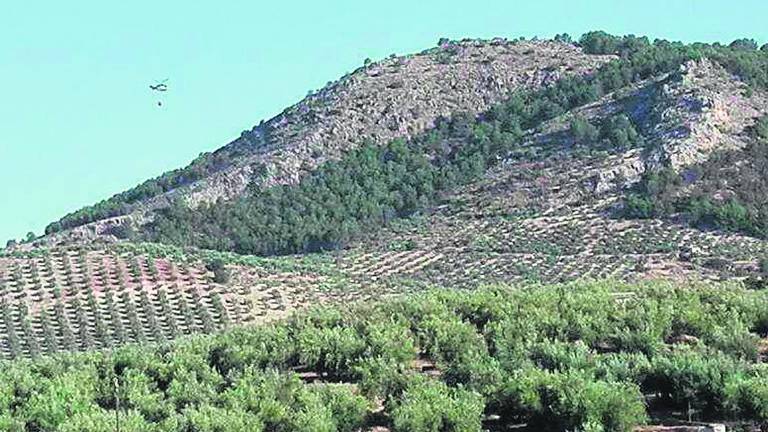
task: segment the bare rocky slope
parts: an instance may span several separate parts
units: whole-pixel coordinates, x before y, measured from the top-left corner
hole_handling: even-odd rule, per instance
[[[495,39],[491,41],[471,40],[447,43],[419,54],[390,58],[370,63],[320,90],[273,118],[245,132],[237,139],[207,157],[217,159],[203,179],[131,205],[130,215],[103,220],[50,236],[54,243],[76,239],[90,239],[109,232],[111,228],[130,219],[139,224],[151,210],[167,206],[172,200],[181,199],[191,206],[236,198],[246,192],[249,186],[260,187],[293,183],[325,161],[336,159],[368,140],[380,144],[399,137],[407,138],[434,126],[436,120],[459,112],[477,114],[502,101],[514,90],[533,89],[552,83],[569,74],[588,74],[615,56],[588,55],[572,44],[550,41],[510,41]]]
[[[406,138],[434,126],[436,119],[460,112],[476,114],[503,100],[513,91],[523,88],[533,89],[556,81],[565,75],[589,73],[612,57],[583,54],[576,46],[549,41],[535,42],[499,42],[466,42],[450,44],[412,56],[390,58],[367,66],[312,95],[251,132],[255,134],[268,134],[271,144],[254,150],[252,154],[215,174],[208,179],[185,189],[190,205],[237,197],[254,180],[261,186],[295,183],[304,175],[326,160],[337,158],[366,140],[381,143],[400,137]],[[248,146],[250,137],[246,134],[228,146]]]
[[[768,113],[768,96],[765,92],[749,90],[746,84],[714,62],[704,59],[699,61],[691,61],[682,66],[678,74],[666,75],[617,92],[600,101],[577,109],[549,123],[528,142],[530,146],[553,145],[568,149],[568,120],[578,115],[596,122],[615,114],[625,113],[637,124],[648,143],[645,149],[634,148],[611,156],[609,163],[600,165],[588,171],[588,179],[583,182],[591,192],[601,195],[618,188],[626,188],[638,182],[647,169],[668,166],[679,173],[692,166],[704,162],[715,152],[743,149],[751,139],[748,132],[757,120]]]

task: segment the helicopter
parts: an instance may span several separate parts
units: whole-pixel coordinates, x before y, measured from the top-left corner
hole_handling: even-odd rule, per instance
[[[149,86],[150,89],[155,91],[164,92],[168,90],[168,87],[166,83],[169,79],[167,79],[160,81],[156,81],[156,84],[152,85]]]
[[[166,83],[169,79],[166,79],[161,81],[156,81],[154,85],[150,84],[149,87],[151,90],[159,92],[165,92],[169,89]],[[158,106],[162,106],[162,101],[158,100],[157,104]]]

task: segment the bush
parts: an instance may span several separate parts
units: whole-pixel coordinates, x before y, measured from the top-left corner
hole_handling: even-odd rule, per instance
[[[408,376],[405,372],[405,367],[389,359],[378,357],[361,359],[353,368],[355,374],[360,377],[360,386],[361,392],[370,398],[378,398],[387,401],[400,396],[407,386]]]
[[[21,413],[33,430],[56,430],[74,417],[82,416],[87,419],[98,413],[99,409],[94,400],[95,392],[95,371],[87,369],[81,371],[64,373],[46,381],[41,382],[36,386],[41,390],[36,391],[25,400]]]
[[[333,327],[327,328],[308,326],[298,331],[295,336],[296,340],[296,353],[299,363],[313,370],[324,373],[329,373],[335,376],[347,376],[347,372],[355,361],[362,356],[365,350],[365,341],[353,328],[345,327]]]
[[[352,432],[360,429],[364,424],[369,407],[369,403],[364,397],[353,394],[351,387],[344,385],[325,384],[312,387],[311,391],[319,395],[322,404],[330,409],[333,420],[335,431],[344,432]]]
[[[264,430],[264,425],[260,418],[256,415],[242,410],[221,408],[209,405],[203,405],[188,409],[183,414],[184,419],[183,422],[188,431],[201,432],[260,432]]]
[[[261,371],[249,367],[235,378],[230,388],[221,395],[224,407],[256,413],[262,420],[265,430],[292,430],[287,427],[296,420],[298,412],[305,408],[306,402],[302,382],[294,375],[284,375],[272,370]]]
[[[465,356],[481,353],[488,353],[484,340],[473,325],[461,321],[453,314],[435,314],[423,318],[419,337],[426,352],[432,357],[439,361],[450,363],[458,360]]]
[[[0,414],[0,430],[11,432],[25,432],[25,426],[23,422],[19,419],[14,419],[11,415],[5,414]]]
[[[764,376],[759,376],[741,380],[731,380],[726,391],[728,397],[727,402],[728,407],[731,414],[743,419],[750,419],[762,422],[768,421],[768,377]]]
[[[729,46],[731,48],[737,50],[750,51],[754,51],[758,49],[758,45],[756,41],[752,39],[737,39],[732,42]]]
[[[483,399],[479,394],[458,388],[450,388],[440,382],[420,377],[414,379],[410,382],[401,399],[397,401],[392,411],[393,430],[399,432],[432,432],[436,431],[455,432],[474,432],[480,430],[484,404]]]
[[[644,422],[646,418],[644,402],[638,386],[632,384],[597,380],[589,372],[579,371],[557,372],[548,372],[535,369],[527,369],[519,372],[510,377],[506,385],[495,397],[495,405],[508,420],[527,422],[535,430],[553,431],[593,429],[618,432],[627,432],[633,427]]]
[[[726,394],[726,385],[729,380],[739,377],[742,372],[737,362],[725,355],[713,353],[700,353],[684,347],[671,354],[656,356],[651,361],[650,370],[643,385],[645,391],[658,393],[662,395],[663,403],[667,406],[685,410],[692,408],[709,418],[715,418],[719,415],[727,414],[724,404],[727,399]]]
[[[576,142],[580,144],[589,144],[597,140],[600,133],[597,127],[591,124],[588,120],[581,116],[577,116],[570,122],[570,132]]]
[[[112,432],[116,430],[117,417],[114,411],[100,410],[96,410],[86,413],[77,413],[71,417],[56,430],[63,432]],[[137,411],[121,411],[119,415],[119,430],[122,432],[149,432],[154,430],[151,424],[144,419]],[[214,429],[192,429],[198,431],[214,432]]]
[[[214,278],[213,279],[215,283],[224,284],[228,283],[230,278],[229,272],[226,268],[226,264],[222,259],[218,259],[210,261],[206,264],[206,268],[214,274]]]
[[[0,364],[0,425],[6,429],[107,431],[116,405],[114,378],[119,380],[118,394],[127,430],[219,431],[251,428],[275,431],[350,431],[363,427],[373,401],[383,401],[385,412],[375,419],[390,419],[395,430],[478,430],[483,413],[500,415],[499,428],[526,422],[535,430],[596,430],[625,431],[644,420],[645,410],[640,392],[658,394],[663,408],[683,412],[691,407],[704,417],[761,420],[768,414],[768,369],[756,358],[759,339],[753,332],[768,332],[768,293],[746,290],[737,284],[716,285],[657,283],[582,282],[553,286],[536,286],[529,289],[497,287],[469,292],[438,290],[377,304],[341,309],[317,309],[265,327],[227,330],[217,335],[198,336],[158,346],[128,346],[105,352],[70,354]],[[306,383],[293,371],[303,363],[342,378],[347,384]],[[413,369],[417,354],[435,359],[440,373],[433,379]],[[635,292],[631,300],[616,302],[613,292]],[[682,335],[695,336],[688,348],[675,339]]]
[[[444,370],[443,380],[448,384],[454,386],[461,385],[465,388],[486,395],[497,393],[499,386],[503,383],[504,372],[499,362],[486,353],[475,352],[471,352],[462,356],[461,359],[450,363]]]

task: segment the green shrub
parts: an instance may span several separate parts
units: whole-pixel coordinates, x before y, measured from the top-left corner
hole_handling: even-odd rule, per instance
[[[549,431],[594,429],[619,432],[626,432],[646,419],[644,402],[638,386],[633,384],[596,380],[590,373],[579,371],[557,372],[546,372],[531,369],[517,374],[510,378],[508,384],[496,398],[496,403],[503,414],[509,418],[528,422],[533,429]]]
[[[355,374],[360,377],[360,386],[361,392],[371,398],[377,397],[383,399],[387,399],[397,397],[404,391],[407,384],[408,377],[404,372],[405,366],[384,357],[371,357],[359,360],[353,367]]]
[[[365,352],[365,340],[358,334],[354,328],[346,327],[331,327],[327,328],[307,326],[296,333],[296,352],[299,363],[315,371],[330,373],[337,376],[347,376],[350,366]]]
[[[454,314],[435,314],[423,318],[419,335],[423,349],[433,358],[439,361],[449,363],[469,354],[488,352],[484,339],[477,332],[477,328],[471,324],[460,321]]]
[[[202,406],[191,408],[184,411],[184,419],[186,430],[197,432],[259,432],[265,429],[259,417],[248,412],[240,410],[220,408],[208,405],[202,405]]]
[[[56,430],[73,417],[80,416],[89,417],[100,411],[94,400],[95,392],[95,372],[90,367],[81,371],[68,372],[47,380],[41,380],[36,386],[39,390],[34,392],[24,401],[20,411],[22,416],[31,427],[43,430]]]
[[[503,383],[504,372],[501,367],[500,362],[486,353],[478,352],[469,352],[457,360],[448,364],[444,369],[443,380],[448,384],[454,386],[461,385],[465,388],[486,395],[497,393],[499,386]]]
[[[570,132],[576,142],[580,144],[590,144],[598,139],[599,135],[599,129],[590,123],[585,117],[578,116],[571,120],[570,127]]]
[[[215,335],[197,336],[158,346],[129,346],[103,352],[70,354],[0,363],[0,424],[8,430],[21,428],[45,432],[55,430],[102,430],[117,406],[117,396],[128,427],[133,430],[216,431],[250,427],[279,432],[354,430],[365,425],[368,410],[376,399],[385,403],[382,418],[390,419],[396,430],[478,430],[482,413],[501,415],[500,427],[526,422],[537,430],[598,430],[625,431],[643,420],[645,411],[640,393],[657,394],[661,407],[684,413],[690,407],[697,418],[765,420],[768,371],[756,356],[759,339],[754,333],[768,329],[768,293],[748,290],[737,284],[663,283],[626,284],[608,281],[511,288],[497,287],[469,292],[437,290],[381,303],[351,308],[314,310],[266,327],[231,329]],[[294,371],[304,363],[348,384],[306,383]],[[436,362],[437,373],[430,379],[413,368],[418,354]],[[617,302],[613,292],[634,292],[634,296]]]
[[[230,278],[229,270],[226,268],[226,264],[223,260],[219,259],[215,259],[206,263],[206,268],[214,274],[214,278],[213,279],[215,283],[224,284],[228,283]]]
[[[344,385],[325,384],[311,387],[311,391],[319,395],[322,404],[330,410],[335,428],[334,430],[341,432],[352,432],[360,429],[364,424],[369,407],[369,402],[364,397],[354,394],[350,386]]]
[[[718,415],[726,414],[728,410],[724,406],[726,399],[726,385],[728,381],[740,377],[744,370],[737,361],[718,353],[700,352],[687,348],[680,348],[670,353],[654,357],[651,361],[650,370],[643,384],[644,390],[660,394],[665,405],[686,410],[691,408],[708,417],[714,418]]]
[[[763,422],[768,421],[768,377],[764,376],[758,376],[740,380],[732,379],[726,390],[727,397],[727,405],[731,415],[738,418],[745,419],[751,419]]]
[[[621,382],[644,383],[651,367],[649,358],[645,354],[639,353],[623,353],[612,353],[601,356],[596,360],[595,371],[595,376],[602,380],[612,382]]]
[[[479,394],[458,388],[450,388],[441,382],[419,377],[412,379],[401,398],[392,410],[392,420],[394,431],[401,432],[475,432],[480,430],[484,404],[483,399]]]

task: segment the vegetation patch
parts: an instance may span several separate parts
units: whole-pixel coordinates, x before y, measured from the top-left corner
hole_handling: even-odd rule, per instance
[[[63,355],[0,364],[0,379],[5,383],[0,394],[0,423],[10,430],[110,431],[118,417],[123,431],[203,431],[232,430],[353,431],[363,427],[384,426],[396,431],[477,431],[489,426],[527,425],[528,430],[585,430],[628,431],[638,424],[686,419],[749,422],[768,421],[768,377],[763,362],[762,338],[768,331],[768,297],[765,291],[749,291],[735,284],[680,286],[668,283],[630,285],[607,282],[546,286],[494,287],[471,292],[441,290],[372,305],[340,309],[315,309],[274,325],[227,330],[217,335],[192,337],[160,346],[129,346],[107,351]]]

